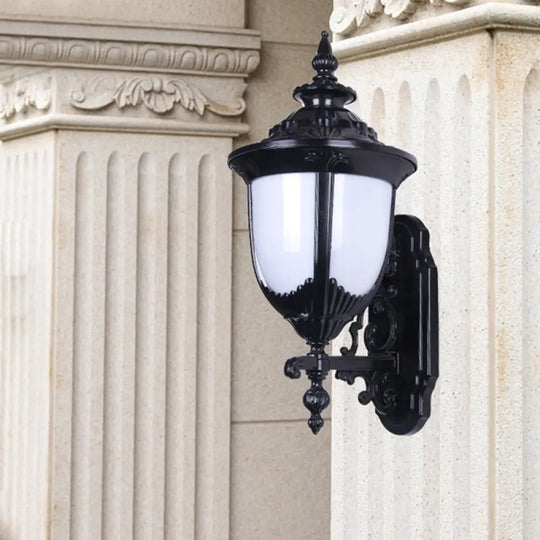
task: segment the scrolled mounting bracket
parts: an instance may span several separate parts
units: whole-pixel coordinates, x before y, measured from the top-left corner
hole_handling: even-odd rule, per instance
[[[358,395],[359,402],[364,405],[372,403],[381,422],[388,431],[400,435],[413,434],[420,430],[430,416],[432,394],[438,375],[438,307],[437,270],[429,249],[429,232],[417,217],[397,214],[394,221],[393,245],[383,279],[368,308],[368,324],[363,335],[368,356],[356,356],[358,345],[358,333],[361,328],[362,313],[351,324],[349,330],[352,341],[350,348],[342,347],[340,356],[330,356],[321,349],[313,348],[306,356],[294,357],[285,362],[284,374],[292,379],[301,377],[301,371],[305,370],[312,384],[304,396],[304,403],[311,413],[309,425],[314,433],[318,433],[324,423],[320,414],[330,404],[330,398],[321,383],[331,370],[336,370],[335,377],[352,385],[358,376],[364,379],[367,388]]]

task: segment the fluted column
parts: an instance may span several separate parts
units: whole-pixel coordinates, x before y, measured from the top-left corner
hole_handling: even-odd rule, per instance
[[[540,8],[521,3],[474,2],[460,7],[458,2],[422,2],[405,2],[382,2],[351,8],[338,1],[331,21],[335,34],[335,49],[341,63],[340,79],[359,90],[359,113],[374,126],[385,143],[398,145],[418,155],[419,171],[398,190],[397,212],[418,215],[430,229],[432,251],[439,270],[440,332],[440,375],[433,397],[431,418],[420,433],[406,439],[386,433],[372,411],[363,409],[356,401],[357,392],[337,382],[333,389],[333,471],[332,538],[434,539],[467,538],[537,538],[540,522],[540,475],[538,449],[538,301],[538,211],[540,79],[537,72],[540,47]]]
[[[236,28],[181,30],[11,21],[0,21],[0,168],[1,172],[0,235],[2,243],[1,284],[1,421],[0,536],[7,539],[54,538],[219,539],[229,535],[229,485],[232,205],[232,176],[225,163],[234,137],[248,130],[241,120],[246,77],[258,65],[258,34]]]

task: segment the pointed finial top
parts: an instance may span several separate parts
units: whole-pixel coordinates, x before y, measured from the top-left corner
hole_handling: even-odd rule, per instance
[[[325,79],[336,80],[336,79],[333,73],[338,67],[338,61],[332,53],[331,45],[328,38],[330,34],[324,29],[321,33],[321,39],[318,48],[317,55],[313,58],[312,65],[317,74],[314,78],[314,80],[325,78]]]

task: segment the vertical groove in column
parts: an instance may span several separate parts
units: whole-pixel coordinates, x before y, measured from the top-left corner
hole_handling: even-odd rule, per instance
[[[442,539],[449,538],[454,534],[453,521],[453,502],[452,479],[454,463],[454,455],[452,446],[454,417],[452,412],[455,400],[452,395],[456,387],[456,382],[451,382],[459,377],[452,365],[448,366],[447,357],[452,362],[455,348],[454,323],[454,293],[456,279],[453,275],[453,261],[456,248],[454,215],[452,205],[454,197],[453,152],[454,139],[452,130],[444,129],[440,132],[441,148],[441,160],[439,189],[441,202],[440,213],[440,229],[445,232],[440,237],[440,251],[445,256],[438,268],[439,290],[439,339],[440,351],[444,351],[445,357],[440,359],[438,386],[440,413],[440,425],[439,470],[438,477],[439,481],[440,509],[438,520],[433,526],[439,529],[438,536]],[[454,121],[454,112],[457,77],[454,82],[449,82],[440,87],[440,110],[441,126],[452,126]]]
[[[48,396],[48,357],[45,371],[39,361],[49,350],[49,328],[50,302],[42,306],[42,298],[49,300],[50,284],[46,264],[50,262],[50,242],[41,243],[41,235],[50,232],[50,221],[43,222],[44,208],[50,208],[50,201],[42,186],[49,181],[35,165],[35,157],[28,151],[21,152],[17,145],[10,147],[2,145],[0,149],[0,257],[0,496],[0,538],[34,538],[44,534],[45,521],[34,519],[47,506],[43,491],[45,485],[43,477],[35,474],[34,462],[43,466],[47,459],[48,437],[38,438],[39,431],[48,420],[48,406],[41,406],[41,401]],[[33,387],[36,380],[45,381],[43,389]]]
[[[197,257],[196,235],[197,221],[189,212],[197,210],[197,187],[195,182],[188,186],[187,155],[174,154],[170,160],[168,170],[169,194],[168,250],[167,331],[166,450],[165,523],[165,534],[168,539],[193,539],[195,534],[194,500],[195,496],[195,409],[193,391],[193,382],[196,376],[196,329],[193,323],[196,311],[197,291],[196,271]]]
[[[28,304],[29,318],[28,336],[32,336],[30,343],[29,359],[26,376],[28,381],[28,387],[26,400],[32,406],[27,409],[27,415],[29,419],[29,427],[27,443],[27,470],[26,487],[28,496],[26,520],[29,528],[26,533],[28,538],[38,538],[40,534],[38,523],[44,523],[44,516],[39,513],[41,498],[45,495],[42,491],[46,486],[46,479],[41,475],[40,466],[40,452],[35,450],[40,447],[40,431],[44,428],[32,413],[32,409],[47,411],[40,385],[41,374],[49,372],[48,365],[45,372],[43,363],[48,364],[48,357],[44,359],[39,347],[43,338],[42,329],[34,313],[42,312],[42,302],[36,302],[36,291],[40,290],[40,282],[42,278],[36,270],[37,263],[34,268],[29,268],[29,276],[30,282],[28,286],[32,296],[32,305]],[[36,250],[35,261],[42,261],[46,255],[46,239],[44,235],[51,232],[41,225],[45,214],[46,186],[46,169],[43,168],[39,153],[35,151],[32,157],[31,170],[29,174],[32,184],[29,188],[33,195],[29,210],[29,219],[34,221],[38,226],[31,226],[33,239],[28,238],[28,244]],[[31,246],[34,241],[36,246]]]
[[[214,432],[216,428],[215,408],[218,397],[215,394],[216,328],[214,313],[216,298],[216,237],[215,212],[216,206],[215,181],[215,167],[211,156],[204,155],[199,165],[198,229],[197,310],[197,333],[196,422],[196,491],[195,504],[196,508],[195,535],[198,540],[212,540],[214,533],[215,481],[216,473],[214,452],[219,450],[215,446]]]
[[[88,153],[84,152],[78,156],[76,168],[75,262],[74,277],[73,394],[72,438],[73,442],[72,464],[72,501],[71,534],[79,538],[97,538],[101,533],[102,457],[103,384],[104,292],[105,196],[104,185],[96,165]]]
[[[34,452],[36,475],[36,484],[33,488],[39,517],[35,522],[36,531],[43,531],[43,536],[49,535],[49,504],[51,491],[49,485],[51,445],[50,440],[52,428],[50,419],[51,415],[52,376],[50,363],[52,347],[52,325],[53,267],[54,203],[54,198],[53,159],[50,151],[44,150],[37,153],[38,168],[42,195],[39,199],[40,217],[37,240],[40,247],[39,265],[35,270],[36,281],[35,290],[40,291],[39,318],[36,318],[37,336],[35,348],[36,365],[40,368],[32,370],[36,382],[37,392],[36,410],[40,415],[34,435],[37,441],[36,446],[41,448],[41,452]]]
[[[0,511],[5,511],[4,500],[5,486],[6,477],[5,472],[6,454],[5,450],[6,434],[5,430],[6,420],[5,414],[7,385],[6,378],[6,360],[4,352],[4,333],[5,329],[4,316],[4,299],[5,289],[4,284],[3,261],[0,257],[0,506]],[[0,153],[0,193],[7,193],[8,159],[3,153]],[[0,200],[0,246],[5,246],[4,231],[5,201],[3,196]]]
[[[32,420],[29,416],[28,402],[32,398],[29,394],[29,379],[31,374],[29,320],[30,309],[29,286],[29,267],[28,263],[29,253],[29,227],[36,216],[31,214],[33,193],[30,184],[30,155],[26,153],[23,160],[21,180],[19,189],[20,195],[18,217],[18,231],[16,240],[19,246],[17,257],[16,279],[19,287],[19,301],[16,308],[19,331],[20,349],[20,371],[19,398],[20,402],[18,423],[19,429],[19,446],[17,454],[19,461],[19,500],[20,508],[27,509],[31,508],[28,498],[28,484],[33,480],[28,476],[30,458],[28,441],[29,431],[32,427]],[[30,523],[23,510],[19,519],[21,525],[20,534],[22,538],[29,538],[28,530]],[[19,426],[28,426],[25,430]]]
[[[103,424],[104,441],[103,460],[102,538],[111,540],[132,537],[133,495],[133,431],[134,393],[135,290],[137,183],[133,174],[126,178],[126,165],[124,157],[117,152],[113,152],[107,161],[107,200],[105,321],[104,411]]]
[[[453,473],[452,477],[453,493],[453,533],[464,538],[470,537],[470,413],[470,395],[478,390],[471,386],[471,370],[476,369],[470,357],[470,340],[471,322],[470,318],[471,244],[471,198],[470,179],[471,117],[471,92],[468,78],[464,75],[459,79],[454,104],[453,156],[454,170],[454,181],[452,202],[453,224],[452,236],[454,240],[452,258],[453,275],[452,297],[452,308],[454,312],[450,353],[453,359],[452,366],[454,373],[452,380],[451,407],[453,422],[451,437],[453,454]]]
[[[137,272],[136,376],[134,498],[134,537],[141,540],[162,538],[164,522],[164,470],[165,386],[166,268],[166,250],[167,196],[163,173],[158,176],[155,156],[145,153],[139,159],[138,174],[139,188],[138,197]]]
[[[522,336],[523,366],[522,382],[523,392],[523,470],[523,530],[524,538],[531,539],[536,538],[540,529],[540,431],[538,427],[538,412],[540,408],[540,326],[539,321],[540,289],[537,270],[540,264],[540,136],[540,110],[539,106],[540,86],[540,70],[530,70],[525,82],[523,97],[523,257],[522,265],[523,273],[523,293],[522,304],[523,332]]]
[[[90,460],[89,449],[90,435],[88,427],[85,423],[90,414],[91,400],[89,385],[91,379],[92,301],[91,262],[93,258],[93,243],[92,239],[93,221],[93,178],[92,163],[88,155],[84,152],[77,157],[75,187],[76,192],[75,221],[74,301],[73,365],[72,432],[71,492],[72,496],[71,521],[70,533],[72,537],[80,533],[76,528],[79,523],[89,523],[90,478],[88,464]]]
[[[0,442],[0,452],[1,462],[0,471],[2,512],[7,514],[7,503],[9,499],[9,477],[7,473],[7,466],[9,462],[8,445],[8,421],[10,365],[10,357],[8,353],[9,326],[8,322],[9,308],[8,296],[10,289],[6,274],[6,262],[7,255],[3,250],[0,260],[0,277],[1,295],[0,310],[1,318],[0,345],[1,395],[0,428],[2,435]],[[12,161],[9,156],[5,156],[2,162],[3,175],[0,179],[0,188],[4,196],[0,198],[1,217],[0,224],[0,240],[2,246],[6,246],[8,238],[8,197],[11,178],[11,167]]]
[[[423,148],[424,158],[423,162],[424,188],[424,212],[425,222],[430,230],[430,247],[436,263],[440,267],[445,264],[440,257],[440,199],[441,165],[441,138],[440,91],[438,81],[433,79],[429,82],[424,105],[424,135]],[[423,520],[423,538],[434,540],[439,537],[439,529],[433,516],[440,516],[440,509],[440,388],[438,384],[432,396],[431,418],[422,432],[424,446],[429,449],[429,459],[425,459],[423,467],[422,496],[424,502],[427,506]]]
[[[369,537],[376,538],[388,537],[388,529],[393,521],[392,516],[393,497],[394,493],[393,484],[393,453],[391,443],[387,434],[382,432],[381,423],[371,409],[364,412],[366,418],[364,427],[369,441],[367,452],[366,470],[367,476],[367,491],[362,495],[363,503],[367,504],[369,519]],[[381,88],[377,88],[373,94],[371,104],[370,125],[375,126],[380,140],[384,141],[386,134],[386,113],[385,96]]]
[[[11,493],[11,522],[14,526],[14,532],[17,537],[21,535],[19,514],[21,501],[20,502],[21,469],[19,428],[20,424],[21,390],[22,382],[21,371],[22,365],[20,319],[18,312],[21,300],[21,291],[18,267],[20,263],[20,234],[21,223],[20,218],[22,174],[24,153],[16,158],[15,167],[14,184],[12,190],[12,200],[10,233],[8,250],[10,262],[7,271],[11,292],[10,297],[9,321],[11,337],[11,349],[12,375],[10,382],[12,386],[11,401],[12,412],[11,417],[11,430],[10,443],[12,468],[15,472]]]
[[[467,174],[469,178],[468,193],[469,200],[469,274],[468,355],[470,364],[468,370],[470,393],[468,407],[468,449],[469,516],[468,534],[472,539],[484,534],[489,534],[490,520],[489,512],[490,502],[489,486],[490,450],[489,436],[490,410],[490,361],[489,316],[490,231],[489,222],[490,216],[489,132],[486,128],[490,121],[489,106],[489,90],[482,79],[472,76],[469,80],[468,127],[471,133],[467,136],[468,148]],[[477,301],[478,295],[485,300]]]
[[[392,516],[394,521],[392,532],[392,537],[398,533],[405,538],[412,538],[412,513],[417,507],[419,491],[417,480],[414,475],[418,473],[417,461],[422,459],[422,449],[416,445],[416,451],[412,452],[411,446],[422,436],[418,435],[416,439],[409,438],[408,440],[401,437],[393,437],[392,441],[394,461],[394,495]],[[412,151],[413,142],[412,137],[412,100],[410,87],[407,81],[403,81],[400,86],[398,96],[396,120],[396,138],[400,147]],[[409,180],[409,193],[413,194],[413,199],[418,205],[421,195],[421,187],[418,176]]]

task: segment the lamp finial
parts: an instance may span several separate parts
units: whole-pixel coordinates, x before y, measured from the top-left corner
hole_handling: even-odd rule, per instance
[[[338,68],[338,60],[332,53],[332,48],[328,38],[330,34],[324,29],[321,33],[321,39],[319,43],[317,54],[312,61],[312,65],[317,74],[314,78],[314,80],[323,79],[337,80],[333,73]]]

